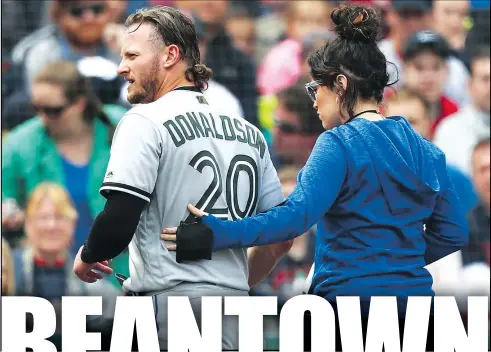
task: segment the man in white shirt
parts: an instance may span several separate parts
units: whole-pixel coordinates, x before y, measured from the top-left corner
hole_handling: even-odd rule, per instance
[[[472,151],[475,145],[479,140],[490,137],[490,49],[489,44],[476,49],[470,61],[471,75],[468,86],[472,98],[472,102],[454,114],[447,117],[438,127],[435,134],[434,142],[446,155],[448,163],[457,167],[467,175],[471,177],[471,163]],[[461,90],[465,90],[464,86]]]

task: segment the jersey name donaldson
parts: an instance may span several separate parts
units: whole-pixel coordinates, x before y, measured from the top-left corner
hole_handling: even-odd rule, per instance
[[[217,125],[214,121],[218,120],[211,113],[208,117],[202,113],[188,112],[183,115],[179,115],[172,119],[163,123],[176,147],[184,145],[186,141],[190,141],[199,138],[214,138],[229,141],[236,141],[249,144],[252,148],[257,148],[260,153],[260,157],[263,158],[265,153],[266,145],[262,135],[250,125],[244,125],[239,118],[234,118],[224,115],[219,116],[221,123]]]
[[[282,202],[283,196],[280,183],[263,136],[259,130],[241,117],[220,113],[220,106],[210,106],[201,92],[191,87],[182,87],[172,91],[153,103],[135,106],[123,118],[116,129],[105,179],[100,190],[103,196],[114,190],[130,193],[147,201],[134,237],[129,247],[130,255],[130,278],[123,283],[126,289],[137,292],[152,292],[170,289],[182,282],[207,283],[244,291],[249,291],[248,280],[247,251],[243,249],[228,249],[214,253],[213,259],[178,264],[175,259],[175,252],[169,252],[160,238],[162,228],[178,226],[181,221],[191,218],[185,206],[190,203],[206,212],[221,218],[233,220],[253,215],[266,210]]]

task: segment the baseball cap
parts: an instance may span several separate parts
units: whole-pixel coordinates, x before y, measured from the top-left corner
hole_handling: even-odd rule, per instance
[[[402,56],[405,61],[409,60],[420,53],[424,51],[429,51],[435,54],[444,59],[445,59],[451,55],[451,50],[449,45],[445,39],[439,34],[432,31],[424,31],[417,32],[411,36],[403,49]]]
[[[391,5],[390,7],[397,12],[414,11],[429,12],[432,8],[432,0],[392,0]]]

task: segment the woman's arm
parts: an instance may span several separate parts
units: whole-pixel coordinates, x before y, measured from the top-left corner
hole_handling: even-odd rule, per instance
[[[464,213],[461,207],[457,194],[451,181],[449,179],[449,188],[440,195],[433,213],[426,226],[425,235],[426,246],[425,259],[427,265],[439,260],[446,256],[459,250],[467,244],[469,236],[467,221]]]
[[[305,166],[299,174],[296,188],[283,203],[261,214],[235,221],[223,221],[211,216],[203,216],[202,221],[213,230],[214,235],[213,244],[213,251],[229,248],[245,248],[283,242],[299,236],[304,233],[313,225],[318,222],[331,206],[338,196],[346,177],[347,171],[347,160],[345,151],[341,141],[332,132],[325,132],[318,139],[310,157]]]

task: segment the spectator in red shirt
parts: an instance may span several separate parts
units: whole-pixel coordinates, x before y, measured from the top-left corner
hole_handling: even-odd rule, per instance
[[[410,89],[418,93],[426,100],[430,107],[430,116],[432,123],[430,137],[432,137],[436,128],[441,121],[448,116],[458,111],[458,105],[444,94],[444,86],[449,74],[449,68],[446,60],[451,55],[451,50],[445,39],[440,35],[431,31],[421,31],[414,34],[409,40],[403,50],[403,69],[405,80],[405,85]]]

